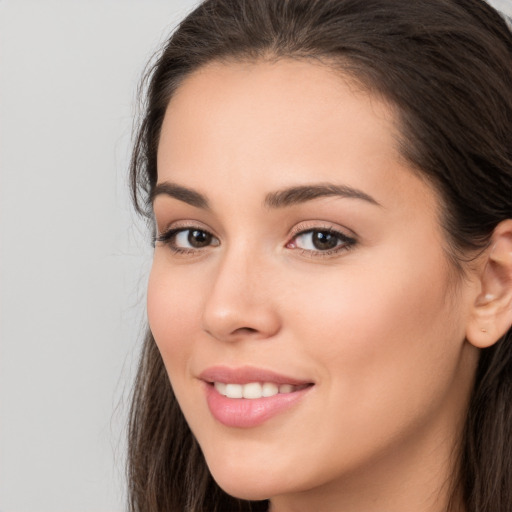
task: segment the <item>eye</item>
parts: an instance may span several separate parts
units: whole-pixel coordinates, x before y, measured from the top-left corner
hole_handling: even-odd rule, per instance
[[[201,230],[195,229],[185,229],[187,230],[178,231],[175,235],[174,240],[174,244],[179,247],[186,248],[202,248],[207,246],[211,244],[213,237],[210,233]]]
[[[156,237],[155,241],[163,243],[171,248],[174,252],[191,252],[211,246],[219,246],[219,240],[206,230],[195,228],[175,228],[163,233]]]
[[[311,229],[297,233],[287,247],[294,248],[313,254],[326,255],[336,253],[342,250],[347,250],[356,243],[355,239],[332,229]]]

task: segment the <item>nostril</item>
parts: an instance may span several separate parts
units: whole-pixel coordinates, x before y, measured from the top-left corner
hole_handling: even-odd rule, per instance
[[[243,328],[239,328],[234,331],[233,334],[250,334],[259,332],[256,330],[258,329],[247,327],[241,327]]]

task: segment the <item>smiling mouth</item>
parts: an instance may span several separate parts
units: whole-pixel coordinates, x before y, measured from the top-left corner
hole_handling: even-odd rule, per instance
[[[218,382],[211,383],[218,393],[225,397],[233,399],[253,399],[268,398],[280,394],[288,394],[296,392],[311,386],[314,384],[303,384],[299,385],[285,384],[279,384],[272,382],[254,382],[243,384]]]
[[[210,412],[215,420],[227,427],[234,428],[252,428],[263,424],[291,408],[297,407],[304,400],[316,383],[310,381],[299,379],[264,369],[248,366],[233,368],[222,366],[215,366],[205,370],[199,375],[199,379],[203,381],[207,404]]]

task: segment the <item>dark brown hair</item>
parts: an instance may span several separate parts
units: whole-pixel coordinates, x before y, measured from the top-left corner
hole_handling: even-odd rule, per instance
[[[454,265],[463,272],[466,255],[486,246],[497,223],[512,217],[512,36],[500,14],[480,0],[206,0],[177,27],[146,76],[143,114],[136,138],[131,167],[132,190],[136,209],[151,220],[152,214],[149,198],[157,180],[156,152],[162,123],[167,105],[185,77],[211,61],[294,58],[317,59],[341,70],[375,93],[381,95],[396,108],[401,135],[400,150],[412,167],[436,187],[444,204],[443,221]],[[129,429],[129,495],[131,512],[218,512],[267,510],[267,503],[240,501],[225,494],[212,479],[200,450],[178,406],[153,337],[149,332],[144,344],[134,392]],[[512,330],[491,348],[482,350],[464,432],[454,488],[459,489],[467,512],[508,512],[512,509]]]

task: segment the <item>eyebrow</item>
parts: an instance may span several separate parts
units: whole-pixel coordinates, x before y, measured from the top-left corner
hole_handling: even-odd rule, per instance
[[[209,210],[209,203],[206,196],[192,189],[169,182],[164,182],[156,185],[150,194],[149,200],[152,204],[158,195],[167,195],[195,207]]]
[[[335,196],[345,198],[359,199],[374,205],[381,206],[374,198],[362,191],[345,185],[338,185],[327,183],[314,184],[302,186],[297,186],[285,189],[281,191],[274,192],[267,194],[265,201],[265,205],[270,208],[280,208],[302,203],[313,200],[318,198]]]
[[[315,184],[296,186],[267,194],[264,203],[266,207],[274,209],[286,207],[310,201],[318,198],[329,197],[337,197],[359,199],[374,205],[381,206],[374,198],[362,191],[345,185],[338,185],[327,183]],[[209,202],[206,196],[192,189],[169,182],[164,182],[156,185],[149,197],[151,204],[158,195],[167,195],[195,207],[203,209],[210,209]]]

